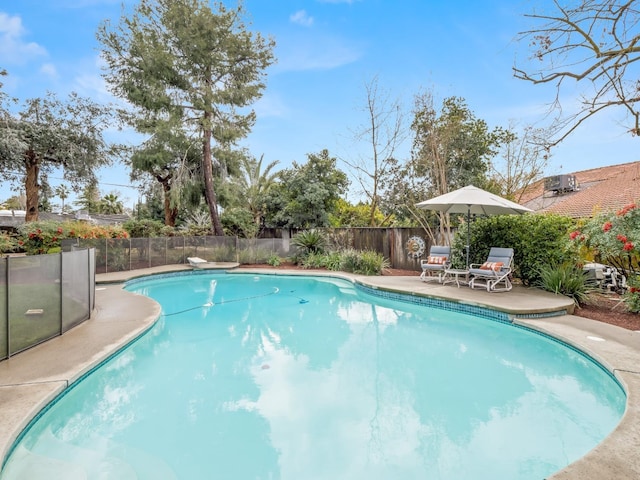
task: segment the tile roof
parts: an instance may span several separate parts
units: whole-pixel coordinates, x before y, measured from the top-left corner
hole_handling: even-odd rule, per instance
[[[629,163],[598,168],[571,173],[570,175],[575,175],[578,186],[577,191],[560,194],[544,190],[544,179],[534,183],[523,192],[518,200],[519,203],[537,212],[545,212],[561,214],[576,218],[586,218],[601,212],[616,211],[630,203],[640,200],[640,162]]]

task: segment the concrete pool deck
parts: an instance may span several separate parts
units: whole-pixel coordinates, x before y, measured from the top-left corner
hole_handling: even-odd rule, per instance
[[[397,277],[393,276],[370,277],[331,272],[238,268],[228,273],[304,275],[318,275],[344,278],[375,289],[435,298],[495,309],[509,314],[517,323],[553,336],[590,354],[616,376],[627,392],[627,408],[619,425],[606,439],[583,457],[549,478],[555,480],[615,479],[622,480],[640,478],[640,393],[640,332],[635,332],[564,313],[574,311],[570,299],[534,289],[516,287],[510,292],[494,293],[432,282],[421,282],[418,276]],[[4,460],[16,438],[38,412],[71,384],[111,355],[152,327],[160,314],[160,306],[151,299],[130,293],[122,289],[123,282],[133,278],[160,273],[194,270],[189,266],[171,265],[140,270],[96,275],[96,307],[90,319],[62,335],[0,362],[0,458]],[[551,312],[561,313],[554,316],[545,316]],[[232,268],[222,264],[216,268]]]

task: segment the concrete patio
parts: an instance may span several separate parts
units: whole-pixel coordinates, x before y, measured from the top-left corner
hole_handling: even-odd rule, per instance
[[[313,271],[258,269],[254,270],[239,268],[228,272],[282,275],[326,275],[344,278],[375,289],[425,296],[491,308],[507,313],[518,323],[553,336],[586,352],[599,361],[619,379],[627,393],[627,408],[621,423],[607,438],[584,457],[549,478],[556,480],[614,479],[619,480],[640,478],[640,398],[640,332],[634,332],[572,315],[573,303],[569,299],[538,290],[515,286],[511,292],[494,293],[432,282],[422,282],[417,276],[401,277],[388,276],[374,277]],[[159,273],[192,270],[189,266],[173,265],[141,270],[97,275],[96,308],[91,319],[60,336],[0,362],[0,457],[5,458],[16,438],[38,412],[71,384],[118,350],[150,329],[160,315],[160,307],[155,301],[123,290],[122,285],[127,279]],[[234,267],[221,264],[207,267],[224,269]]]

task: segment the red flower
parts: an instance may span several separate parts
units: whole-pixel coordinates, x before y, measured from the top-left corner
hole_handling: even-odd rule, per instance
[[[23,244],[24,246],[24,243],[21,239],[20,241],[19,239],[18,244],[22,246]]]
[[[62,234],[63,233],[63,229],[60,227],[58,227],[57,232],[58,234]]]
[[[618,217],[619,216],[622,216],[626,214],[630,211],[636,208],[638,206],[634,203],[632,203],[627,205],[617,212]]]
[[[635,293],[639,291],[640,291],[640,289],[636,287],[630,287],[629,290],[630,293]]]
[[[618,234],[616,238],[621,242],[624,243],[628,242],[627,241],[627,237],[621,234]]]
[[[55,242],[59,241],[58,240],[58,238],[54,236],[53,238],[52,236],[52,241]]]
[[[626,242],[623,247],[623,250],[628,251],[629,251],[633,250],[634,246],[631,242]]]
[[[42,233],[42,230],[41,229],[37,229],[37,231],[36,231],[38,235]]]
[[[571,232],[570,235],[569,234],[571,240],[575,240],[580,234],[581,232],[576,230],[576,231]]]
[[[32,239],[35,237],[35,233],[31,232],[33,233],[29,233],[29,238]]]
[[[607,232],[611,230],[612,226],[612,223],[609,221],[607,221],[603,226],[602,228],[603,232]]]

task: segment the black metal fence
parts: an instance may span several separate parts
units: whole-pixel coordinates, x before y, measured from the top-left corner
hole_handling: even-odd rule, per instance
[[[266,263],[270,257],[291,258],[298,250],[291,242],[291,238],[296,232],[285,229],[272,229],[265,233],[271,238],[244,239],[230,236],[219,237],[211,236],[186,236],[147,238],[107,239],[69,239],[63,241],[63,250],[69,250],[76,247],[94,248],[96,252],[96,273],[123,271],[172,264],[188,264],[187,257],[199,257],[211,262],[237,262],[241,264]],[[332,246],[339,249],[350,248],[358,250],[372,250],[380,253],[389,260],[391,268],[420,271],[420,260],[428,255],[431,242],[421,228],[329,228],[323,229]],[[423,247],[418,251],[411,249],[409,245],[415,246],[415,237],[423,240],[419,243]]]
[[[72,239],[63,241],[63,251],[78,247],[95,249],[96,273],[104,273],[137,269],[173,264],[188,264],[188,257],[199,257],[211,262],[237,262],[243,264],[266,263],[272,255],[284,258],[294,255],[297,248],[290,244],[289,238],[247,239],[227,236],[223,237],[205,236],[183,237],[172,237],[111,239]]]
[[[95,250],[90,248],[55,254],[18,257],[7,257],[0,260],[0,359],[5,359],[17,353],[63,333],[82,322],[90,318],[95,302]]]

